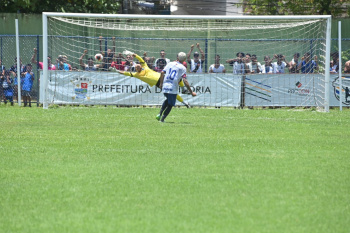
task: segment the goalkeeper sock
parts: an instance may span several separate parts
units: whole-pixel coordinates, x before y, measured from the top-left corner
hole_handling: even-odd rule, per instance
[[[184,103],[184,101],[182,97],[178,95],[177,94],[176,98],[179,102]]]

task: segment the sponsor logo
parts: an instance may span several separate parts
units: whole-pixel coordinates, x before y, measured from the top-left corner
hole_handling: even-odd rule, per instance
[[[191,88],[194,93],[195,91],[198,95],[198,93],[202,94],[206,94],[207,93],[211,94],[211,91],[209,86],[196,86],[190,85]],[[179,92],[181,92],[181,87],[179,87]],[[186,86],[185,89],[187,90]]]
[[[77,100],[78,99],[85,99],[87,94],[88,87],[88,83],[81,83],[80,85],[78,84],[75,86],[78,88],[75,88],[75,92]]]
[[[302,85],[303,84],[298,81],[295,85],[299,88],[302,86]]]
[[[91,85],[91,81],[90,78],[82,77],[76,77],[72,76],[74,77],[69,81],[73,84],[75,96],[72,97],[73,101],[75,99],[82,99],[80,100],[88,99],[89,101],[90,97],[86,94],[88,94],[88,88],[90,83]]]
[[[106,85],[99,84],[101,85],[92,85],[92,92],[96,92],[113,93],[151,93],[151,90],[149,86],[137,85],[112,85],[104,84]]]
[[[92,86],[92,92],[116,93],[152,93],[152,89],[147,85],[148,86],[140,85],[110,85],[104,84],[106,85],[99,84],[101,85],[94,85],[96,84],[90,86]],[[190,86],[192,90],[193,91],[197,93],[203,93],[201,94],[210,93],[211,95],[211,89],[207,86]],[[156,93],[161,93],[160,89],[156,87],[155,92]],[[179,92],[181,92],[181,88],[179,86]]]
[[[332,83],[332,85],[334,89],[334,95],[335,97],[339,102],[340,98],[340,92],[341,90],[342,98],[342,103],[346,105],[350,105],[350,77],[342,77],[342,88],[340,88],[340,84],[339,77],[337,77]]]
[[[288,93],[293,94],[295,94],[301,96],[306,96],[310,94],[310,89],[306,88],[300,88],[304,85],[299,81],[295,83],[296,88],[290,88],[288,89]]]

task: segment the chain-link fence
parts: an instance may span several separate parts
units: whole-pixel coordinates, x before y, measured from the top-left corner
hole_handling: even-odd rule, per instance
[[[39,74],[38,70],[37,61],[39,61],[39,57],[36,55],[36,61],[33,65],[31,61],[35,47],[41,54],[42,40],[42,36],[36,35],[19,36],[20,60],[22,65],[32,64],[32,70],[34,74],[34,79],[32,89],[30,93],[31,97],[33,103],[38,103],[39,91]],[[2,66],[7,70],[11,70],[11,67],[17,67],[16,59],[17,55],[16,50],[16,35],[0,35],[0,58],[2,62]],[[17,81],[13,81],[12,85],[14,97],[15,101],[17,101],[17,92],[15,82]],[[1,84],[1,102],[5,101],[4,95],[4,89]],[[16,79],[12,76],[12,80]],[[1,82],[3,84],[3,78]]]

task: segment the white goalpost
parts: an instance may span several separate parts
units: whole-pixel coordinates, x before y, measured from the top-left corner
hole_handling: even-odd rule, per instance
[[[44,59],[50,56],[53,64],[59,69],[53,70],[43,69],[40,81],[40,101],[45,109],[51,104],[66,104],[136,106],[159,105],[163,97],[158,88],[152,87],[136,78],[118,74],[117,70],[129,70],[134,73],[133,67],[138,61],[122,54],[126,49],[143,57],[149,68],[159,72],[162,68],[162,61],[167,59],[176,61],[176,55],[180,52],[190,53],[187,63],[187,79],[192,89],[198,93],[197,97],[191,98],[179,90],[181,96],[193,106],[226,107],[315,107],[323,111],[329,111],[330,101],[330,70],[331,16],[183,16],[137,15],[87,14],[63,13],[43,13],[43,68],[48,66],[48,59]],[[216,61],[225,67],[226,73],[210,73],[209,68]],[[191,69],[191,65],[196,64],[195,52],[198,52],[200,69]],[[104,55],[103,61],[99,63],[93,56],[100,53]],[[166,54],[164,59],[160,56],[161,51]],[[245,67],[237,72],[239,66]]]

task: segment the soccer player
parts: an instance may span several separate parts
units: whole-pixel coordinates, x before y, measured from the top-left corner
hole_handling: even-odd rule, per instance
[[[179,83],[182,81],[182,77],[186,75],[186,69],[182,62],[186,60],[186,54],[182,52],[179,52],[177,61],[172,62],[168,63],[164,69],[161,73],[160,80],[160,87],[166,99],[163,103],[160,112],[157,116],[156,119],[164,122],[165,119],[169,114],[173,106],[175,106]],[[196,96],[196,93],[189,88],[188,88],[191,92],[192,96]]]
[[[159,73],[149,68],[146,63],[139,55],[135,54],[131,55],[136,58],[140,63],[135,65],[136,72],[132,72],[122,71],[118,70],[118,72],[124,75],[133,77],[137,78],[146,83],[150,85],[151,87],[155,85],[159,88],[160,88],[160,79],[161,73]],[[176,99],[182,103],[189,109],[190,105],[184,101],[182,97],[178,95],[177,94]],[[189,91],[192,92],[192,91],[190,87],[186,82],[186,86]],[[184,86],[184,82],[180,82],[180,86]]]

